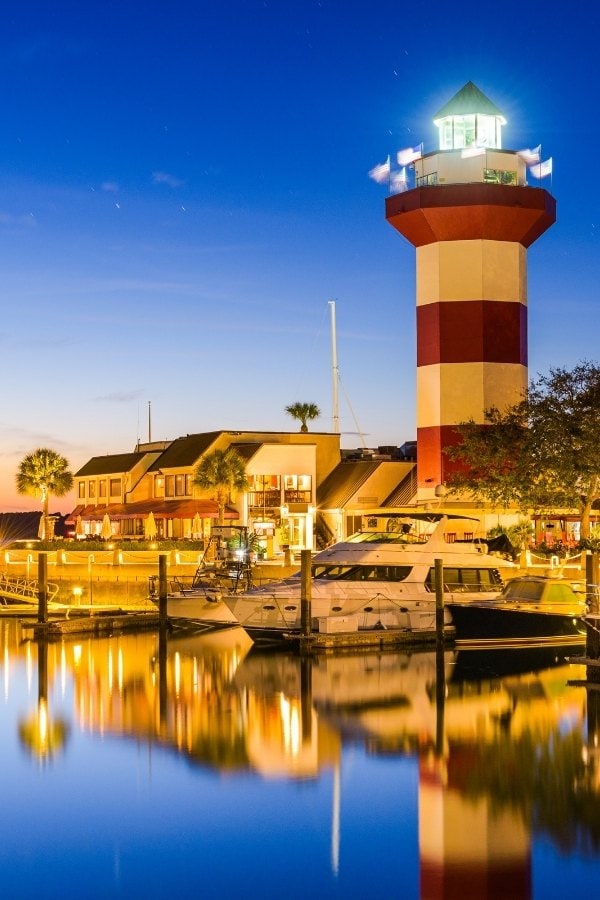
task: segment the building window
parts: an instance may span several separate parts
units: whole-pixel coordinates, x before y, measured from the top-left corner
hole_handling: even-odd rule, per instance
[[[105,498],[106,496],[106,479],[101,479],[98,484],[99,488],[99,497],[101,498]]]
[[[180,497],[185,495],[185,475],[181,474],[175,475],[175,496]]]
[[[121,478],[112,479],[111,477],[109,484],[110,496],[113,497],[117,497],[121,495]]]
[[[85,483],[84,481],[80,481],[79,483],[78,481],[78,498],[81,499],[85,499],[86,494],[85,493]]]
[[[96,494],[96,483],[93,481],[89,481],[88,486],[88,495],[90,499],[95,498]]]

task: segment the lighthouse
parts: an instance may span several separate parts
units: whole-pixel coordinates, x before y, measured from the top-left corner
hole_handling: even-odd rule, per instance
[[[455,427],[468,419],[484,425],[486,410],[494,406],[502,410],[521,399],[527,384],[527,249],[556,221],[556,201],[544,187],[527,184],[528,158],[524,151],[502,150],[502,128],[506,122],[500,110],[470,81],[437,114],[433,120],[439,131],[439,149],[414,159],[414,187],[386,198],[386,220],[416,248],[417,382],[417,471],[419,503],[443,494],[445,482],[457,466],[445,452],[460,440]]]

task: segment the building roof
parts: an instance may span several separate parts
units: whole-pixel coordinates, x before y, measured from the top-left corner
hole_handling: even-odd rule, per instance
[[[442,118],[455,115],[461,115],[478,113],[502,117],[503,119],[503,114],[489,98],[481,92],[473,82],[469,81],[444,105],[434,117],[434,122]]]
[[[264,442],[256,442],[254,443],[234,443],[230,445],[236,452],[246,463],[257,453],[260,448],[264,446]]]
[[[117,454],[93,457],[81,468],[76,472],[74,477],[105,475],[129,472],[147,454],[143,452],[133,452],[131,453]]]
[[[214,443],[223,432],[219,431],[188,435],[174,440],[149,467],[148,471],[153,471],[194,466],[202,456]]]
[[[417,492],[417,486],[416,463],[415,463],[390,495],[385,500],[382,505],[385,507],[400,507],[409,505],[414,499]]]
[[[382,460],[350,460],[340,462],[317,489],[317,506],[322,509],[338,509],[344,507],[355,494],[359,488],[376,470],[381,464]]]

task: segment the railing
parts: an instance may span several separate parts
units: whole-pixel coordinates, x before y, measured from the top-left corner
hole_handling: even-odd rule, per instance
[[[16,576],[9,576],[0,572],[0,597],[33,601],[38,600],[39,590],[39,583],[37,579],[32,579]],[[49,582],[47,585],[48,596],[48,600],[53,600],[56,596],[58,592],[58,585]]]
[[[281,495],[279,490],[269,490],[267,491],[251,491],[248,495],[248,502],[250,507],[255,509],[268,508],[278,508],[281,504]]]
[[[287,490],[284,493],[284,504],[293,503],[310,503],[312,498],[311,491]]]

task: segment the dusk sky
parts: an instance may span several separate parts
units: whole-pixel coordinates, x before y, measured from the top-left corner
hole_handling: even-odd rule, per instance
[[[38,509],[38,501],[16,495],[13,478],[22,456],[43,445],[66,455],[74,472],[93,455],[128,452],[148,437],[148,402],[152,403],[152,439],[217,429],[297,430],[283,407],[295,401],[318,403],[323,413],[311,429],[332,430],[332,393],[329,300],[336,300],[342,446],[400,444],[415,437],[415,250],[384,221],[385,187],[368,178],[368,170],[400,149],[423,142],[425,153],[437,148],[433,115],[470,79],[500,108],[506,119],[502,146],[515,150],[542,145],[542,159],[553,157],[553,177],[542,182],[557,198],[557,224],[529,250],[529,376],[585,359],[599,361],[600,220],[598,162],[599,8],[595,2],[576,2],[556,13],[540,2],[514,6],[349,0],[149,0],[145,3],[6,0],[0,36],[2,119],[0,146],[1,347],[5,382],[0,420],[0,510]],[[69,512],[73,497],[52,502],[53,511]]]

